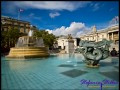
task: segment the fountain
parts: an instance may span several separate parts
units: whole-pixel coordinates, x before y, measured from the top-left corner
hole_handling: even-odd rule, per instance
[[[75,48],[74,50],[75,46],[74,48],[74,42],[73,38],[71,34],[68,34],[67,39],[67,41],[65,42],[67,42],[65,50],[67,54],[68,52],[69,56],[69,60],[66,62],[72,63],[72,59],[73,59],[75,52]],[[76,58],[75,63],[73,66],[77,66],[77,60]]]
[[[80,48],[75,49],[80,52],[80,54],[81,52],[85,59],[84,61],[87,65],[89,67],[97,67],[100,65],[98,64],[100,60],[104,60],[104,59],[108,58],[109,54],[109,49],[110,45],[112,42],[113,41],[109,41],[105,39],[101,40],[103,41],[96,42],[90,41],[84,40],[86,41],[81,40],[79,46],[80,44]]]
[[[49,56],[48,49],[48,48],[44,46],[43,39],[38,37],[34,37],[33,35],[33,31],[31,29],[28,34],[28,36],[25,36],[19,37],[17,44],[16,43],[15,47],[11,48],[10,49],[9,55],[5,56],[8,58],[35,58],[44,57],[48,57]]]

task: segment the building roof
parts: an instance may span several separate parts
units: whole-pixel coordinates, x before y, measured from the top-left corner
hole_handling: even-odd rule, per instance
[[[114,28],[119,27],[119,25],[117,24],[109,26],[108,27],[103,29],[97,30],[96,34],[97,33],[102,33],[112,30]],[[90,35],[93,35],[95,33],[92,32],[85,34],[79,36],[82,37]]]
[[[59,39],[67,39],[67,36],[63,35],[59,36]]]
[[[2,16],[1,19],[3,18],[4,19],[8,19],[21,22],[24,23],[22,22],[27,23],[31,23],[27,21],[20,20],[13,18],[6,16]]]

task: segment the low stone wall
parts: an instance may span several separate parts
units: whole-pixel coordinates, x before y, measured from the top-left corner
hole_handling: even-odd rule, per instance
[[[109,49],[110,51],[114,49],[112,48],[115,48],[117,52],[118,50],[119,52],[119,45],[113,44],[112,44]]]
[[[10,58],[21,58],[19,57],[24,58],[29,58],[30,56],[30,58],[34,57],[32,58],[37,57],[35,58],[40,57],[45,57],[49,56],[48,49],[45,47],[20,47],[18,48],[11,48],[9,53],[10,54],[5,57]]]

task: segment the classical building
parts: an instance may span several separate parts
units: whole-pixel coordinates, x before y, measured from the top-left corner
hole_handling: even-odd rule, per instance
[[[1,31],[8,31],[9,28],[19,28],[19,31],[23,33],[28,33],[30,29],[30,22],[19,20],[5,16],[2,16],[1,19]]]
[[[118,51],[119,49],[119,44],[118,46],[119,42],[119,25],[117,24],[115,25],[113,25],[104,29],[99,30],[98,31],[94,25],[92,29],[92,30],[93,31],[87,34],[83,35],[80,36],[81,41],[82,40],[86,40],[98,42],[98,41],[102,41],[102,39],[112,40],[113,41],[113,45],[111,46],[111,50],[113,47],[116,48]]]
[[[67,45],[67,39],[68,41],[67,36],[59,36],[61,37],[57,38],[58,47],[65,50],[65,49]],[[77,47],[77,39],[75,38],[73,38],[74,42],[74,46]]]

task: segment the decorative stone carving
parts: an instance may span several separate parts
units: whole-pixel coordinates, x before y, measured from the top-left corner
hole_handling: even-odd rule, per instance
[[[71,34],[68,34],[67,38],[69,42],[74,42],[73,38],[72,38]]]
[[[74,51],[74,41],[71,35],[72,34],[68,34],[66,44],[65,49],[66,53],[73,53]]]
[[[71,33],[70,35],[69,33],[67,39],[72,39]]]
[[[79,46],[82,48],[79,48],[76,50],[83,54],[84,58],[85,58],[85,62],[87,65],[91,65],[94,66],[98,65],[99,61],[102,60],[103,60],[109,56],[109,49],[110,45],[112,42],[105,39],[103,39],[103,40],[98,42],[88,41],[84,40],[86,41],[80,41],[80,42]]]

